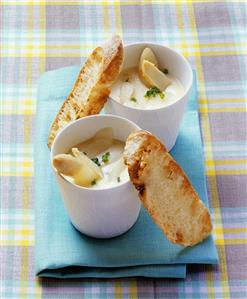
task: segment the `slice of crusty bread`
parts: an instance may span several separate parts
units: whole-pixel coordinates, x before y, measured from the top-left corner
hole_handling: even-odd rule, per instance
[[[89,57],[81,69],[76,81],[70,93],[64,102],[51,126],[48,139],[48,145],[50,148],[58,132],[70,122],[82,117],[99,113],[107,100],[110,90],[109,88],[115,80],[120,72],[123,60],[123,46],[121,38],[115,34],[102,48],[100,47],[96,48]]]
[[[166,149],[156,137],[145,131],[139,131],[130,135],[127,140],[124,153],[125,164],[127,165],[131,181],[139,192],[139,196],[143,204],[155,222],[161,229],[170,241],[185,246],[191,246],[200,242],[209,235],[212,229],[212,225],[209,212],[190,183],[188,178],[182,169],[166,150]]]

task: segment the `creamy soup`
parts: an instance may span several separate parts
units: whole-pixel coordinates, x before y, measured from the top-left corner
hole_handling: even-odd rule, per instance
[[[104,128],[96,133],[93,137],[78,144],[74,145],[68,153],[55,156],[53,162],[54,167],[70,182],[81,186],[93,188],[106,188],[116,186],[124,182],[128,181],[129,177],[127,168],[124,163],[123,158],[123,154],[125,143],[122,141],[113,138],[112,129],[110,128]]]
[[[101,170],[103,174],[103,178],[101,178],[92,183],[91,188],[98,188],[111,187],[117,185],[122,182],[126,182],[129,178],[127,167],[125,165],[123,159],[123,152],[125,143],[117,139],[113,139],[111,144],[109,146],[105,146],[104,142],[99,140],[94,143],[90,139],[85,142],[83,142],[75,146],[82,152],[86,153],[86,154]]]
[[[181,83],[178,79],[168,74],[165,76],[172,81],[166,88],[165,90],[161,90],[161,92],[151,93],[152,96],[147,96],[147,92],[151,89],[146,86],[140,79],[137,67],[133,67],[125,70],[121,72],[117,80],[112,87],[110,97],[122,104],[131,107],[145,109],[154,109],[163,107],[170,104],[174,102],[183,95],[184,91],[183,85]]]

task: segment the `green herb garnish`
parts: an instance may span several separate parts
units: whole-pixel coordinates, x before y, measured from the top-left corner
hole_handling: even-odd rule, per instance
[[[96,185],[97,182],[95,178],[92,182],[91,180],[91,185]]]
[[[102,162],[106,163],[110,162],[109,161],[110,152],[106,152],[106,153],[102,155]]]
[[[96,157],[91,159],[96,165],[101,166],[101,165],[98,158]]]
[[[120,177],[117,177],[117,181],[119,184],[121,180]]]
[[[165,95],[164,92],[161,91],[158,87],[155,86],[151,87],[151,88],[147,90],[146,94],[143,96],[148,99],[149,99],[156,96],[157,95],[159,95],[161,99],[164,99]]]
[[[168,69],[164,68],[162,72],[165,74],[168,74]]]
[[[137,99],[135,97],[131,97],[130,100],[134,102],[137,102]]]
[[[160,93],[160,98],[163,99],[165,98],[165,94],[163,93],[164,92]]]

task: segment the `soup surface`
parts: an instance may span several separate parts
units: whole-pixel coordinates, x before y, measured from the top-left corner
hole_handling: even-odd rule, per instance
[[[111,98],[124,105],[131,107],[145,109],[155,109],[159,108],[164,107],[176,101],[183,95],[184,91],[183,85],[181,83],[178,79],[168,74],[167,73],[166,77],[171,80],[171,84],[168,85],[165,90],[161,90],[162,93],[158,92],[152,94],[155,96],[146,97],[147,93],[150,89],[143,83],[139,76],[138,67],[134,67],[125,70],[121,72],[116,82],[113,84],[112,89],[110,96]]]
[[[129,177],[127,168],[124,163],[123,158],[123,154],[125,143],[117,139],[113,139],[109,144],[106,140],[100,138],[98,139],[94,139],[92,138],[76,145],[75,148],[86,154],[102,171],[103,177],[92,181],[91,188],[100,188],[111,187],[119,184],[119,183],[128,181]]]
[[[66,154],[62,154],[56,155],[53,159],[53,165],[60,174],[71,183],[84,187],[97,188],[106,188],[118,185],[129,180],[128,170],[123,161],[123,154],[125,143],[117,139],[113,138],[113,130],[110,128],[104,128],[100,130],[91,138],[73,146]]]

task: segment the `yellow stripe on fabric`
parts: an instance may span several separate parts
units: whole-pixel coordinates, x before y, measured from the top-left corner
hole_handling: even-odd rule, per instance
[[[21,246],[20,267],[20,282],[22,290],[22,297],[28,296],[28,291],[27,286],[22,285],[22,281],[28,280],[29,276],[28,274],[29,270],[29,248],[25,245]],[[26,175],[23,179],[22,203],[22,209],[30,209],[29,193],[30,179]],[[28,39],[33,42],[33,6],[27,6],[28,15],[27,19],[28,25],[27,23],[28,31]],[[27,60],[26,73],[26,85],[32,87],[32,68],[33,62],[32,55],[30,55]],[[27,116],[24,116],[24,143],[30,144],[30,123],[31,119]],[[23,167],[27,167],[31,165],[30,161],[21,163]]]
[[[225,49],[223,50],[216,50],[214,51],[210,50],[203,52],[205,51],[198,52],[200,51],[193,51],[193,48],[192,51],[192,55],[195,56],[216,56],[239,55],[246,55],[246,51],[242,51],[238,49],[230,50]]]
[[[23,178],[23,195],[22,193],[23,199],[23,207],[24,209],[28,209],[30,205],[30,198],[29,194],[30,196],[29,190],[31,182],[30,181],[30,177],[27,176]]]
[[[35,99],[31,99],[25,98],[25,99],[21,101],[22,105],[33,105],[34,102],[35,104]],[[9,104],[16,103],[16,104],[20,102],[18,100],[14,100],[4,99],[4,103],[3,103],[4,105]]]
[[[205,105],[203,104],[207,105],[208,103],[211,104],[216,104],[220,103],[218,104],[229,103],[246,103],[246,99],[242,98],[223,98],[221,99],[210,99],[208,100],[204,99],[200,99],[199,102],[200,105]]]
[[[20,110],[16,110],[12,109],[14,110],[10,109],[12,110],[3,110],[1,114],[4,115],[11,115],[9,114],[18,115],[34,115],[35,113],[35,111],[33,110],[28,109]]]
[[[223,242],[223,244],[218,245],[217,248],[218,253],[219,257],[220,280],[220,284],[222,289],[220,293],[224,294],[224,298],[231,298],[229,288],[228,272],[224,272],[227,267],[227,261],[225,257],[225,242]]]
[[[23,185],[22,200],[23,200],[22,204],[22,208],[27,209],[29,209],[30,204],[29,195],[30,181],[29,176],[25,176],[23,179]],[[34,8],[33,6],[28,6],[28,37],[33,43],[33,32],[34,24],[33,20],[34,16],[33,12]],[[30,123],[31,125],[31,119],[30,117],[25,115],[24,118],[24,143],[29,144],[31,140],[30,135],[31,128]],[[32,86],[32,73],[33,61],[32,56],[28,57],[28,61],[26,71],[26,82],[27,86]],[[31,162],[23,162],[20,166],[27,167],[33,165],[33,163]]]
[[[4,176],[14,176],[21,177],[19,176],[26,177],[31,177],[33,176],[33,172],[24,171],[14,172],[6,171],[0,174],[2,175],[0,175],[1,177]]]
[[[40,56],[39,54],[39,68],[40,74],[44,73],[46,69],[46,47],[47,49],[46,40],[46,8],[45,6],[41,6],[40,8],[39,6],[40,20],[40,32],[41,32],[45,33],[41,35],[39,43],[43,45],[44,45],[43,54],[45,55]]]
[[[103,18],[104,34],[105,40],[109,39],[108,38],[109,31],[110,27],[109,18],[109,10],[108,6],[104,6],[102,7],[103,9]]]
[[[136,279],[132,279],[129,283],[129,297],[130,299],[134,299],[138,298],[138,294],[137,283]]]
[[[128,283],[128,298],[133,299],[139,298],[138,297],[137,284],[136,279],[131,279]],[[120,280],[116,280],[114,286],[114,298],[117,299],[121,299],[125,298],[125,293],[122,285],[122,281]]]
[[[28,16],[27,20],[28,24],[27,23],[28,29],[28,39],[31,43],[30,42],[29,46],[32,50],[33,46],[33,41],[34,43],[33,34],[33,6],[29,6],[27,7],[28,11]],[[27,65],[26,70],[27,86],[28,85],[32,86],[32,66],[33,62],[32,58],[33,56],[31,55],[29,56],[28,57],[28,61]]]
[[[23,168],[32,166],[33,164],[33,162],[31,161],[25,161],[21,162],[17,161],[2,161],[2,166],[6,167],[7,166],[17,166],[21,168],[23,167]]]
[[[24,57],[30,57],[37,58],[35,57],[44,58],[62,58],[66,57],[75,58],[81,58],[82,56],[86,56],[91,52],[89,49],[85,51],[86,50],[82,49],[82,52],[78,52],[74,53],[68,51],[64,52],[58,51],[54,51],[54,53],[38,53],[34,52],[18,53],[6,53],[8,54],[2,53],[1,57],[17,57],[15,58]],[[210,51],[208,52],[194,52],[190,53],[195,57],[208,56],[217,56],[236,55],[246,55],[245,51],[241,52],[231,51],[218,51],[216,52]],[[184,56],[188,56],[190,52],[186,51],[181,51]],[[62,45],[61,47],[61,51],[63,49]]]
[[[27,43],[21,45],[21,49],[28,50],[32,50],[38,51],[36,50],[42,51],[46,49],[56,49],[54,50],[61,49],[76,49],[76,50],[80,49],[81,45],[79,43],[77,44],[62,44],[60,43],[59,45],[55,44],[51,45],[46,45],[45,40],[44,43],[39,44],[35,45]],[[12,43],[14,44],[3,44],[2,47],[3,50],[16,49],[20,49],[20,45],[18,44]],[[91,51],[93,46],[93,43],[87,44],[86,42],[84,45],[83,43],[83,48],[85,48]],[[30,39],[30,37],[26,37],[26,39]],[[45,53],[42,54],[45,55]]]
[[[42,278],[35,278],[35,299],[41,299],[42,297]]]
[[[39,18],[40,26],[40,32],[41,32],[45,33],[41,35],[39,43],[43,45],[45,45],[45,49],[43,50],[44,56],[40,57],[39,55],[39,70],[40,74],[44,73],[46,69],[46,6],[40,6],[39,8],[40,20]],[[37,299],[41,299],[42,297],[42,286],[39,279],[36,278],[35,281],[35,298]],[[44,1],[45,3],[47,2],[45,1]]]
[[[221,213],[220,208],[216,208],[216,206],[213,210],[214,218],[216,220],[221,219]]]
[[[216,239],[215,241],[216,245],[223,245],[224,247],[225,243],[227,245],[246,245],[247,243],[247,238],[235,238],[233,239]]]
[[[207,176],[211,177],[212,180],[212,177],[215,177],[215,175],[243,175],[247,174],[247,170],[243,169],[236,170],[232,169],[234,170],[219,170],[215,171],[215,170],[210,171],[212,170],[207,170],[206,173]]]
[[[32,0],[34,1],[28,0],[17,1],[7,0],[2,0],[2,5],[16,5],[20,6],[25,5],[41,5],[39,6],[59,5],[63,6],[64,5],[68,5],[68,1],[59,1],[61,0],[47,2],[43,0]],[[92,1],[88,0],[82,2],[78,0],[77,1],[73,0],[71,0],[70,2],[69,0],[69,5],[77,5],[79,4],[83,6],[84,5],[102,5],[107,6],[109,5],[114,6],[119,5],[113,1]],[[164,0],[140,0],[142,1],[134,0],[136,1],[130,0],[123,0],[125,1],[121,1],[121,6],[128,5],[138,5],[140,6],[150,4],[164,4]],[[215,3],[215,1],[211,0],[180,0],[176,2],[183,4],[208,3]],[[231,0],[231,3],[244,3],[247,1],[243,0]],[[165,4],[174,4],[174,0],[165,0]]]
[[[0,240],[0,245],[3,246],[18,246],[29,247],[34,246],[34,240]]]
[[[34,230],[26,229],[2,229],[1,231],[2,235],[18,235],[25,236],[34,235]]]
[[[123,289],[122,284],[120,280],[116,280],[114,286],[114,298],[117,299],[123,299]]]
[[[216,43],[200,43],[200,45],[198,48],[198,44],[195,44],[193,43],[189,45],[193,48],[199,49],[206,48],[212,48],[223,47],[221,48],[230,47],[243,47],[247,46],[247,43],[245,42],[220,42]],[[176,47],[176,44],[175,45]]]
[[[205,109],[205,114],[202,114],[201,121],[204,140],[208,143],[208,151],[205,152],[206,160],[210,160],[214,161],[211,139],[210,125],[208,113],[208,105]],[[194,55],[195,59],[197,75],[198,81],[200,82],[199,93],[199,99],[206,99],[205,83],[202,65],[201,56]],[[222,277],[227,283],[221,283],[221,288],[228,298],[230,296],[226,260],[226,255],[224,245],[223,250],[220,257],[221,262],[221,273]],[[212,201],[211,204],[213,208],[215,207],[219,208],[220,204],[217,189],[217,183],[215,175],[215,165],[213,165],[212,175],[209,179],[209,184],[211,193],[211,197]],[[200,54],[200,45],[197,32],[197,28],[195,22],[195,18],[194,9],[193,5],[188,5],[188,10],[190,26],[192,30],[196,33],[196,44]],[[208,296],[210,298],[216,298],[215,290],[212,286],[214,279],[212,271],[207,271],[206,276]],[[221,228],[223,227],[221,215],[220,214],[219,223]]]
[[[28,274],[29,266],[29,260],[28,255],[29,257],[29,251],[28,253],[29,248],[26,246],[21,246],[21,252],[20,257],[21,255],[21,261],[19,266],[20,268],[20,286],[22,290],[21,291],[21,297],[23,298],[28,297],[28,289],[26,285],[23,285],[22,281],[24,281],[28,280],[29,276]]]
[[[18,105],[18,104],[24,107],[27,106],[33,106],[35,102],[35,99],[26,99],[20,102],[21,101],[16,100],[12,100],[4,99],[3,107],[4,106],[14,105]],[[4,107],[3,109],[5,109]]]
[[[246,112],[246,108],[242,107],[228,107],[216,108],[212,108],[208,107],[206,108],[199,108],[199,112],[201,113],[205,113],[208,114],[210,112],[224,113],[225,112]]]
[[[189,56],[187,40],[186,39],[184,28],[184,22],[183,18],[184,16],[182,8],[180,4],[181,4],[181,1],[175,0],[177,1],[173,1],[176,3],[176,13],[178,26],[182,42],[181,45],[182,51],[184,56],[187,57]]]
[[[247,160],[245,159],[238,159],[236,160],[207,160],[205,161],[207,166],[220,165],[229,165],[242,164],[246,164],[247,162]]]
[[[243,233],[247,233],[247,228],[243,227],[239,228],[241,227],[237,228],[223,228],[223,230],[220,228],[215,228],[214,231],[217,235],[219,234],[223,235],[221,234],[234,234]]]
[[[26,43],[21,45],[22,50],[34,50],[55,49],[80,49],[80,44],[59,44],[47,45],[43,43],[35,45],[28,43]],[[190,43],[190,50],[193,51],[193,49],[198,50],[202,48],[218,48],[222,47],[224,52],[227,51],[239,51],[239,49],[227,50],[226,47],[243,47],[247,46],[247,43],[243,43],[239,42],[240,43],[223,43],[201,44],[200,45],[194,43]],[[109,20],[108,7],[104,5],[103,9],[103,13],[104,21],[107,23],[106,28],[110,28],[109,24]],[[4,50],[20,48],[20,44],[10,43],[8,44],[2,44],[2,50]],[[174,48],[187,49],[188,47],[186,38],[185,40],[178,44],[174,43],[173,46]],[[82,46],[87,49],[92,50],[93,43],[87,43]],[[120,9],[120,5],[114,8],[115,11],[118,11],[118,16],[119,18]],[[179,20],[179,25],[184,27],[183,20]],[[204,52],[195,51],[196,54],[200,55],[206,53]],[[26,37],[26,40],[31,40],[32,43],[32,37]],[[211,53],[215,53],[215,51],[219,51],[221,50],[216,50]],[[122,28],[117,26],[118,30]],[[119,21],[116,17],[115,21]],[[244,49],[241,53],[245,53]],[[24,40],[21,42],[25,42],[25,38]],[[121,23],[121,18],[120,21]]]
[[[116,5],[115,4],[114,11],[115,17],[116,29],[116,33],[120,35],[121,37],[122,35],[122,27],[121,18],[122,20],[121,13],[121,9],[122,1],[120,6],[120,1],[114,1]]]
[[[215,243],[218,245],[222,245],[226,244],[230,245],[235,244],[247,244],[247,237],[243,238],[236,238],[238,237],[230,238],[226,238],[225,235],[230,234],[243,234],[247,233],[247,228],[214,228],[213,232],[215,236]]]

